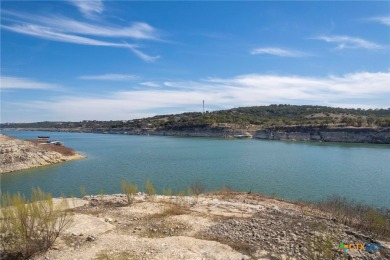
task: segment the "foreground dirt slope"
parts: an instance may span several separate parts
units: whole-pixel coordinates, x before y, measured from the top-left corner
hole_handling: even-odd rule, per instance
[[[304,208],[295,204],[251,194],[235,193],[204,194],[199,197],[175,197],[159,196],[149,197],[142,194],[137,195],[133,204],[128,206],[125,195],[89,196],[75,202],[73,223],[56,243],[53,249],[34,259],[390,259],[389,241],[381,240],[370,234],[362,234],[349,227],[336,223],[324,214],[309,208]],[[381,252],[364,252],[350,249],[345,256],[338,248],[339,242],[350,243],[380,243],[383,248]]]
[[[74,160],[85,158],[85,156],[79,154],[66,147],[52,147],[55,145],[47,144],[39,144],[28,141],[16,139],[2,134],[0,134],[0,174],[3,173],[16,171],[31,168],[54,164]]]

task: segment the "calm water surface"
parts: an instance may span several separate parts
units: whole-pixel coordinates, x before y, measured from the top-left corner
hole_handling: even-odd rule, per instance
[[[240,191],[252,191],[294,200],[299,199],[314,200],[323,199],[332,194],[338,194],[379,206],[390,207],[390,145],[286,142],[251,140],[231,140],[207,138],[196,138],[112,135],[70,133],[15,131],[3,131],[3,133],[22,139],[34,139],[39,135],[47,135],[54,139],[62,140],[65,145],[87,155],[87,159],[1,175],[1,191],[20,192],[28,195],[33,187],[39,187],[55,196],[72,194],[79,196],[80,185],[85,186],[88,194],[98,194],[102,188],[105,193],[117,193],[121,191],[120,184],[122,179],[130,180],[142,187],[146,180],[150,179],[159,191],[170,186],[175,191],[185,190],[195,181],[202,181],[210,191],[226,184]]]

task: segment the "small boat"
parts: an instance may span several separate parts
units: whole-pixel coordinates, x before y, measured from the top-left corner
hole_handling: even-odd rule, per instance
[[[48,139],[51,137],[47,136],[38,136],[38,139]]]
[[[59,146],[63,146],[63,143],[59,141],[52,141],[48,143]]]

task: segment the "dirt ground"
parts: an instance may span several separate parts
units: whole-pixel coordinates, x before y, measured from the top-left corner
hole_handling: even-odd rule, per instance
[[[227,193],[223,194],[208,194],[197,197],[171,196],[155,196],[151,197],[141,194],[135,196],[133,204],[128,205],[125,194],[99,196],[87,196],[83,199],[69,200],[74,212],[74,221],[56,242],[54,247],[44,254],[35,257],[36,260],[53,259],[192,259],[388,259],[390,243],[356,231],[349,227],[335,223],[324,214],[313,209],[304,209],[296,204],[251,194],[239,193]],[[339,243],[368,242],[370,241],[380,242],[383,248],[382,252],[369,252],[349,251],[346,255],[338,249]]]

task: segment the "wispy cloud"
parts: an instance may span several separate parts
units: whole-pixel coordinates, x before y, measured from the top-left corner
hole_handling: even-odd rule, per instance
[[[101,14],[104,10],[104,6],[102,1],[100,0],[68,0],[69,3],[77,7],[79,10],[85,17],[89,18],[93,18],[96,16],[94,15]]]
[[[137,79],[137,76],[133,75],[125,74],[104,74],[100,75],[89,75],[79,76],[78,79],[89,80],[98,80],[115,81],[128,81]]]
[[[156,82],[149,81],[147,82],[143,82],[139,83],[140,85],[150,87],[160,87],[160,84]]]
[[[370,18],[370,20],[378,22],[384,25],[390,26],[390,16],[384,16],[380,17],[376,17]]]
[[[259,48],[253,49],[250,53],[250,54],[255,55],[260,55],[265,54],[278,56],[283,57],[303,57],[308,56],[308,54],[304,52],[293,50],[285,49],[274,47],[267,47],[265,48]]]
[[[29,109],[33,113],[49,115],[53,114],[51,120],[58,118],[62,120],[77,120],[92,119],[107,120],[136,118],[142,116],[166,113],[176,113],[188,111],[201,111],[201,102],[205,99],[208,106],[221,109],[242,106],[265,105],[273,103],[294,104],[312,104],[334,106],[375,108],[376,107],[388,107],[388,102],[382,98],[389,95],[388,81],[390,83],[390,72],[384,72],[371,73],[367,72],[360,72],[338,76],[332,75],[325,77],[312,77],[290,76],[255,74],[240,75],[232,78],[210,78],[205,80],[191,81],[170,81],[159,85],[170,86],[165,87],[117,92],[113,92],[100,98],[92,97],[65,96],[56,98],[55,101],[37,101],[21,104],[20,107]]]
[[[159,36],[157,30],[148,24],[140,22],[134,23],[128,27],[122,28],[103,25],[96,25],[62,17],[58,17],[48,16],[46,17],[13,12],[4,10],[2,13],[5,21],[12,21],[5,24],[1,24],[0,27],[3,29],[18,33],[54,41],[85,45],[113,47],[125,48],[129,49],[138,57],[147,62],[152,62],[158,59],[160,56],[151,56],[138,49],[141,45],[129,44],[123,40],[128,39],[151,40],[159,40]],[[122,38],[120,42],[109,39],[101,39],[102,37],[109,38]],[[15,18],[20,19],[15,21]]]
[[[366,49],[373,50],[384,49],[385,47],[376,43],[363,39],[355,37],[347,36],[341,36],[332,35],[328,36],[321,36],[313,38],[314,39],[321,40],[330,43],[334,43],[338,46],[336,48],[340,50],[345,49]]]
[[[134,46],[129,45],[125,44],[133,53],[146,62],[153,62],[160,58],[160,56],[159,55],[155,56],[152,56],[145,53],[141,51]]]
[[[0,80],[1,84],[1,90],[10,90],[8,89],[15,90],[19,89],[44,90],[42,89],[49,90],[56,90],[60,89],[60,86],[56,84],[41,82],[26,78],[15,77],[11,76],[1,76]]]
[[[62,33],[57,31],[52,28],[39,26],[40,25],[28,24],[22,25],[13,25],[9,26],[5,25],[0,25],[1,28],[18,33],[24,34],[41,38],[54,41],[64,42],[84,45],[105,46],[112,47],[133,48],[136,46],[122,43],[116,43],[98,40],[80,36],[71,34]]]
[[[120,38],[128,38],[146,40],[152,40],[161,41],[159,33],[157,29],[146,23],[142,22],[132,22],[129,26],[123,27],[88,23],[61,16],[50,16],[35,15],[4,10],[2,10],[3,19],[13,21],[20,24],[31,23],[50,28],[66,33],[70,33],[93,36]],[[6,17],[15,17],[21,20],[10,19]]]

